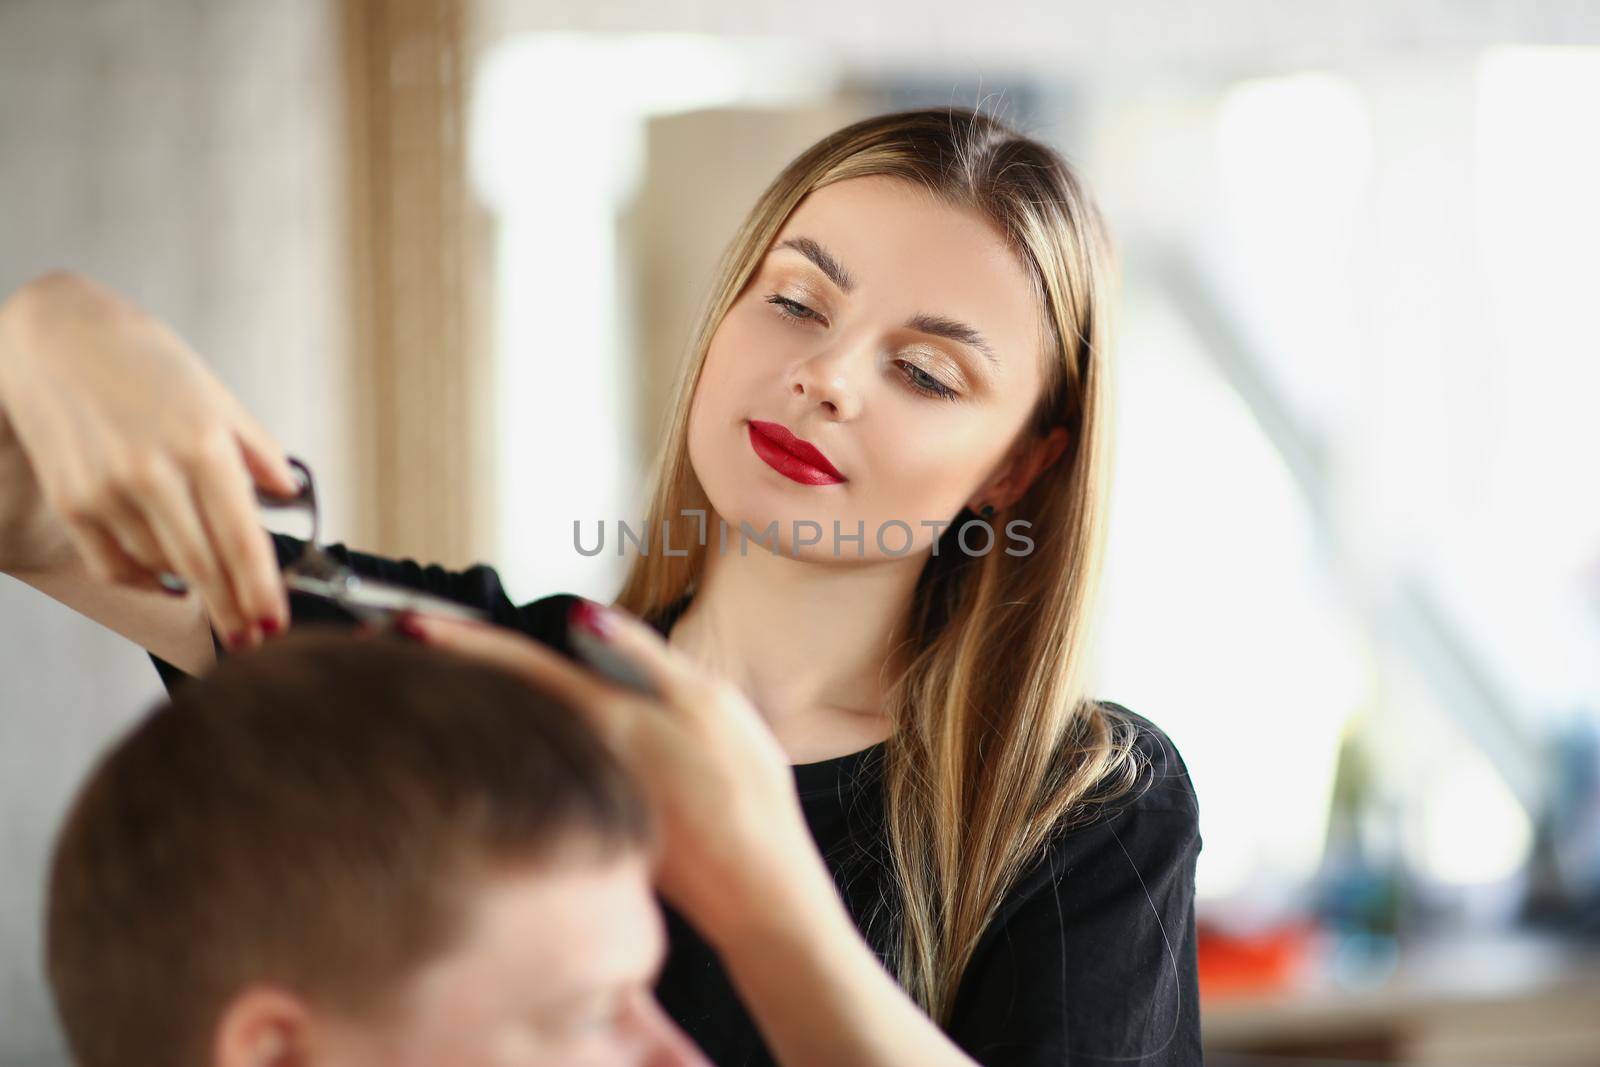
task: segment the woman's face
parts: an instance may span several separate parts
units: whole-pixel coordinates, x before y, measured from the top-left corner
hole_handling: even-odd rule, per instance
[[[729,525],[728,550],[737,551],[740,522],[747,521],[756,536],[777,519],[781,551],[792,556],[791,531],[805,519],[817,524],[798,535],[822,539],[798,554],[808,558],[873,559],[928,550],[948,522],[966,505],[1008,504],[1065,445],[1065,430],[1056,430],[1041,447],[1020,439],[1041,385],[1041,316],[1024,268],[982,216],[937,202],[920,189],[897,179],[873,176],[840,181],[810,193],[792,213],[712,338],[689,418],[689,458],[716,511]],[[758,431],[775,423],[821,452],[824,464],[794,462]],[[834,541],[835,521],[843,538],[864,530],[863,542]],[[997,546],[1006,543],[996,516]]]

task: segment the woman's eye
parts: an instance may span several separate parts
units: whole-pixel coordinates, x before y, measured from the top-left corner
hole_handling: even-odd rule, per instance
[[[913,364],[901,361],[902,366],[906,368],[906,375],[907,379],[913,387],[926,394],[935,398],[948,400],[957,398],[955,391],[946,386],[941,382]]]
[[[906,361],[899,362],[905,368],[907,381],[918,391],[925,395],[939,399],[950,400],[956,399],[958,394],[922,369]],[[766,301],[775,306],[781,315],[794,321],[805,322],[822,322],[821,316],[805,305],[774,293],[766,297]]]
[[[820,321],[820,316],[807,306],[773,293],[766,298],[768,303],[773,304],[784,317],[799,321]]]

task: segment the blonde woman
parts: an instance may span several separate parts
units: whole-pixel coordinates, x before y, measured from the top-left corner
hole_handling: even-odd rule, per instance
[[[876,116],[841,129],[801,153],[762,194],[724,256],[659,455],[644,529],[668,532],[636,552],[622,592],[609,608],[560,592],[516,606],[488,566],[456,571],[335,548],[355,569],[484,607],[499,628],[412,617],[411,636],[505,664],[564,697],[602,731],[640,778],[664,820],[667,849],[656,883],[667,905],[670,949],[657,994],[678,1022],[719,1065],[1194,1064],[1201,1062],[1193,901],[1199,808],[1181,756],[1152,721],[1084,691],[1109,492],[1113,259],[1100,213],[1074,170],[1051,149],[983,113],[946,107]],[[240,649],[326,609],[284,589],[277,568],[300,549],[294,538],[262,534],[252,489],[293,490],[282,449],[162,325],[83,278],[55,275],[30,285],[0,313],[4,562],[8,571],[148,648],[169,685],[209,667],[223,644]],[[568,614],[639,664],[658,695],[622,689],[574,663],[566,638]],[[153,575],[180,573],[198,593],[164,596]]]

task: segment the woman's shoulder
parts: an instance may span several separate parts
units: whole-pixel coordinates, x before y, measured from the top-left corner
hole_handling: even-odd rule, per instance
[[[1108,717],[1117,741],[1131,748],[1131,761],[1122,774],[1114,774],[1089,791],[1077,810],[1063,820],[1014,889],[1013,898],[1024,899],[1056,886],[1064,879],[1098,881],[1121,874],[1158,868],[1189,859],[1200,849],[1198,798],[1181,752],[1164,729],[1148,717],[1113,701],[1096,701]]]
[[[525,603],[518,608],[519,618],[518,628],[529,635],[563,652],[571,652],[567,637],[567,620],[572,604],[582,598],[577,594],[569,592],[554,592]]]
[[[1136,765],[1136,781],[1124,804],[1146,810],[1161,810],[1198,817],[1198,797],[1193,785],[1188,767],[1180,751],[1167,732],[1150,718],[1116,702],[1099,699],[1098,703],[1120,734],[1131,735],[1131,745]]]
[[[1197,799],[1184,759],[1167,732],[1153,720],[1122,705],[1102,700],[1097,702],[1133,750],[1132,787],[1114,790],[1105,803],[1090,803],[1062,823],[1020,873],[1006,893],[983,939],[984,951],[1009,952],[1009,943],[1036,939],[1057,928],[1102,944],[1112,937],[1129,938],[1142,931],[1165,931],[1172,936],[1192,921],[1195,867],[1201,847]]]

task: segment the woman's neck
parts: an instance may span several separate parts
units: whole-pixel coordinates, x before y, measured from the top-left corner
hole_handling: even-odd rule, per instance
[[[884,698],[905,663],[905,649],[895,647],[924,560],[910,557],[857,566],[815,563],[776,555],[758,546],[746,556],[709,554],[692,600],[670,629],[668,642],[701,666],[734,681],[761,712],[794,763],[806,763],[855,752],[887,737],[892,728]]]

